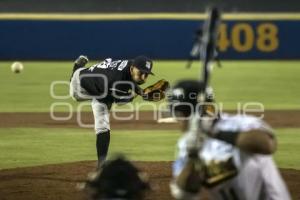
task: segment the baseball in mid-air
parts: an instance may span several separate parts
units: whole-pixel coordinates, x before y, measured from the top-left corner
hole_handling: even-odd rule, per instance
[[[20,73],[24,68],[23,64],[20,62],[14,62],[13,64],[12,62],[11,68],[12,72],[16,73]]]

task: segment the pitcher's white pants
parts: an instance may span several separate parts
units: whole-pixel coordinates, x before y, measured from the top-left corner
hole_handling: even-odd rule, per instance
[[[99,102],[96,98],[92,98],[85,89],[81,87],[80,80],[80,71],[86,68],[78,68],[74,73],[71,79],[70,86],[70,95],[73,99],[77,101],[81,101],[92,100],[91,104],[94,117],[94,123],[95,133],[97,134],[105,132],[109,130],[110,130],[109,112],[110,110],[111,104],[108,105],[104,103]]]

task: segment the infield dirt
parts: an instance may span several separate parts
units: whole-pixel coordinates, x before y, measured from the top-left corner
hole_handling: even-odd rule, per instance
[[[77,122],[78,120],[78,113],[72,113],[71,118],[67,120],[54,120],[48,112],[44,113],[38,113],[0,113],[0,128],[21,127],[38,127],[45,128],[43,127],[52,128],[78,128],[79,126]],[[143,112],[123,112],[115,113],[110,115],[111,121],[112,130],[117,129],[127,130],[134,129],[144,129],[148,130],[159,129],[161,130],[166,129],[178,129],[179,125],[175,123],[173,124],[160,124],[156,122],[157,117],[157,113],[152,111],[145,111]],[[286,110],[284,111],[272,110],[270,111],[265,111],[263,119],[269,123],[273,127],[300,127],[300,110]],[[93,126],[93,117],[92,113],[88,112],[80,113],[80,121],[84,124]],[[55,117],[68,117],[69,113],[57,112],[59,113],[54,113]],[[130,118],[129,120],[119,120],[112,116],[115,116],[123,119]],[[229,111],[229,113],[236,113],[233,111]]]
[[[42,200],[46,199],[56,200],[60,199],[65,200],[80,200],[87,199],[85,193],[77,189],[78,184],[86,179],[88,173],[93,171],[95,169],[96,161],[83,161],[81,162],[41,166],[4,170],[0,171],[0,200]],[[170,200],[171,198],[168,185],[171,178],[171,162],[135,162],[136,166],[141,170],[146,172],[149,174],[152,190],[146,193],[146,200]],[[281,169],[281,172],[293,196],[293,199],[300,199],[299,189],[300,185],[300,171],[289,169]]]

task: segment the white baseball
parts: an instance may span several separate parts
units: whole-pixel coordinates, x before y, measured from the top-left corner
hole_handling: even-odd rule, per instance
[[[14,62],[13,64],[12,62],[11,68],[12,72],[16,73],[20,73],[24,68],[23,64],[20,62]]]

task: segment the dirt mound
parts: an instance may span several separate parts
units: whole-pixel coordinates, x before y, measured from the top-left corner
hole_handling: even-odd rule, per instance
[[[95,161],[87,161],[83,162],[80,162],[64,164],[51,165],[36,167],[21,168],[5,170],[0,170],[0,200],[7,200],[55,200],[59,199],[66,200],[81,200],[86,199],[86,195],[82,192],[76,189],[77,184],[85,180],[87,174],[95,169],[96,163]],[[171,177],[171,162],[135,162],[136,165],[143,171],[147,172],[150,176],[150,180],[153,190],[153,191],[147,193],[146,200],[167,200],[172,199],[169,193],[169,189],[168,185]],[[300,199],[300,194],[298,190],[300,186],[300,171],[289,169],[282,169],[281,172],[291,192],[294,199]]]

